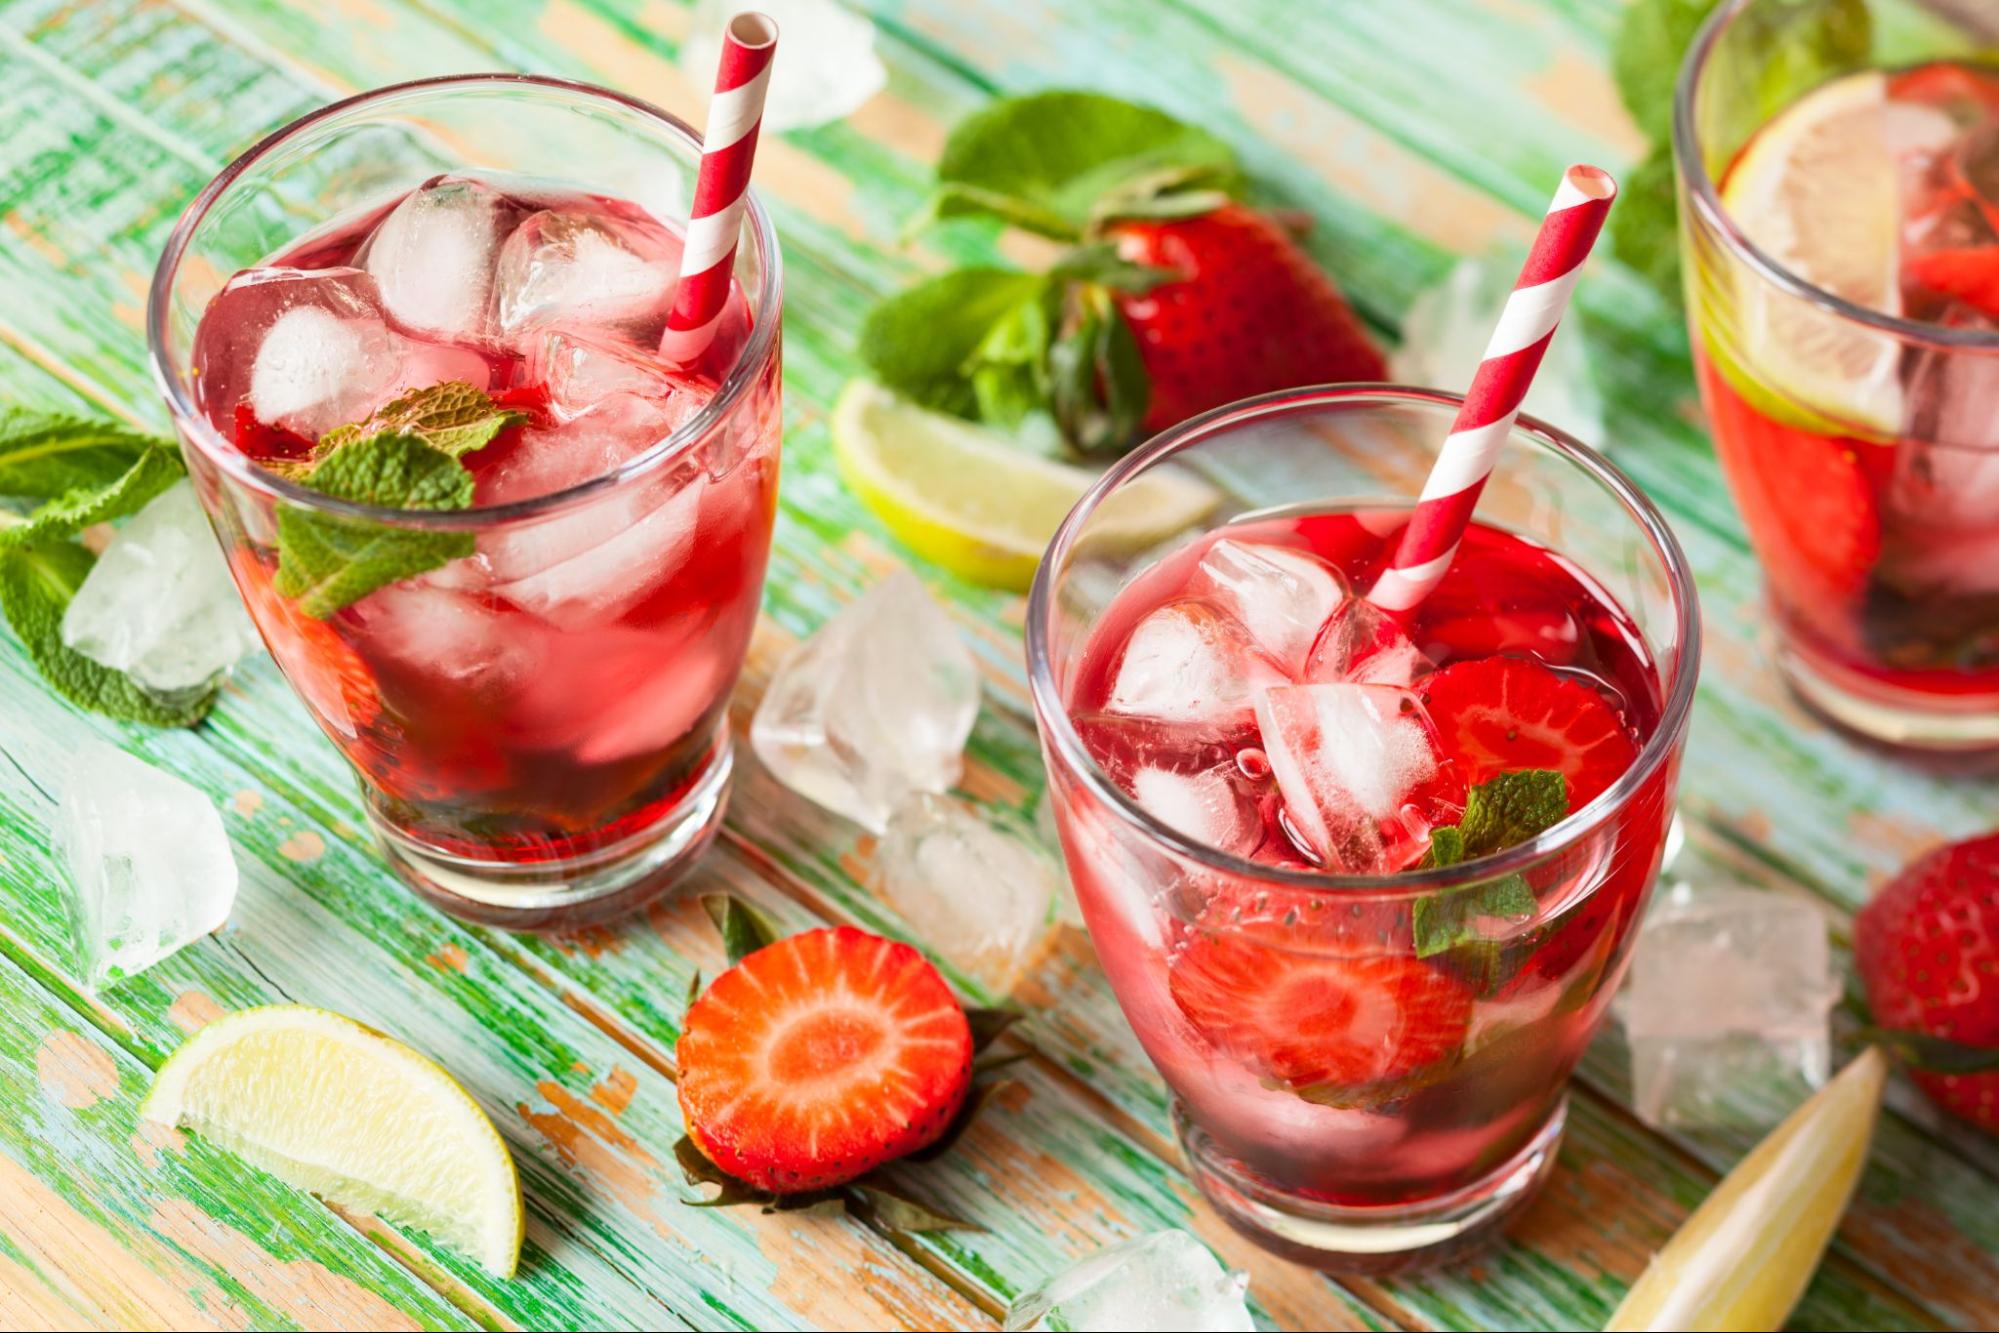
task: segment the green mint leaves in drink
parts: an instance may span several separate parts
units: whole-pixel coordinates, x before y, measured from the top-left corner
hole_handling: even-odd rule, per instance
[[[65,645],[60,627],[70,602],[95,563],[95,556],[78,539],[84,528],[133,515],[184,475],[174,443],[100,419],[11,408],[0,411],[0,609],[36,668],[56,693],[78,706],[119,719],[159,726],[187,726],[199,721],[214,703],[215,688],[164,694],[144,688],[123,673],[89,659]]]
[[[1499,774],[1470,790],[1460,823],[1431,831],[1431,851],[1422,864],[1427,868],[1454,865],[1524,843],[1557,823],[1568,814],[1567,781],[1562,773],[1551,770],[1519,770]],[[1520,917],[1535,911],[1536,902],[1530,885],[1516,872],[1468,889],[1440,893],[1416,900],[1411,912],[1415,951],[1418,957],[1428,957],[1462,945],[1484,945],[1473,924],[1480,917]]]
[[[488,395],[468,383],[454,382],[406,393],[361,422],[338,427],[321,438],[309,458],[281,470],[291,481],[332,498],[383,508],[436,512],[463,510],[472,505],[475,481],[460,456],[486,446],[523,415],[497,406]],[[292,502],[280,502],[277,511],[279,565],[272,586],[311,617],[323,619],[380,587],[416,576],[473,553],[475,541],[469,532],[428,530],[335,513]]]

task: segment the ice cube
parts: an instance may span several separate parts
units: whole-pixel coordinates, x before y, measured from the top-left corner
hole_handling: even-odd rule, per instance
[[[518,208],[491,186],[474,178],[447,175],[433,178],[409,194],[384,217],[359,253],[360,264],[378,282],[384,306],[392,317],[414,333],[477,343],[491,336],[495,265],[503,242],[517,219]]]
[[[1402,342],[1391,358],[1391,378],[1403,384],[1456,386],[1467,384],[1483,357],[1495,323],[1517,281],[1525,251],[1518,249],[1460,260],[1438,284],[1418,294],[1405,315]],[[1525,399],[1523,410],[1594,444],[1604,443],[1603,405],[1585,357],[1583,339],[1564,325],[1552,339]]]
[[[654,357],[637,348],[570,330],[553,330],[536,339],[529,354],[529,374],[546,387],[551,413],[560,421],[572,421],[593,413],[604,423],[614,422],[633,448],[654,444],[697,414],[713,396],[712,386],[679,379]]]
[[[656,342],[675,289],[680,247],[676,238],[656,223],[608,215],[549,210],[532,214],[514,230],[500,250],[494,279],[496,316],[501,332],[516,341],[531,330],[566,321],[625,332],[640,340]]]
[[[1231,763],[1189,773],[1161,767],[1142,767],[1130,776],[1130,791],[1139,805],[1171,828],[1207,846],[1238,856],[1249,856],[1262,840],[1262,823],[1253,794],[1247,790],[1238,767]]]
[[[337,426],[361,420],[388,399],[405,390],[460,378],[486,388],[492,374],[486,360],[470,349],[434,346],[405,336],[388,326],[375,280],[357,268],[307,270],[273,267],[246,270],[234,276],[211,301],[195,336],[192,361],[203,408],[225,433],[231,429],[237,404],[247,402],[258,420],[313,439]]]
[[[692,551],[708,479],[700,468],[685,467],[618,484],[607,493],[577,502],[546,517],[508,523],[479,536],[479,553],[491,564],[495,593],[561,627],[579,629],[615,621],[679,572]],[[481,478],[478,499],[483,506],[550,495],[611,471],[645,449],[644,430],[635,437],[624,419],[589,414],[563,426],[525,430],[513,450]]]
[[[1224,1268],[1207,1248],[1184,1231],[1169,1229],[1105,1248],[1044,1281],[1041,1286],[1016,1298],[1009,1308],[1003,1327],[1008,1330],[1181,1330],[1190,1333],[1234,1333],[1254,1329],[1246,1304],[1247,1274]]]
[[[1648,1124],[1692,1127],[1775,1122],[1802,1093],[1823,1083],[1829,1071],[1828,1015],[1841,990],[1832,970],[1824,918],[1809,902],[1785,894],[1741,888],[1692,889],[1682,883],[1659,898],[1642,927],[1620,1010],[1631,1048],[1635,1109]]]
[[[1402,869],[1426,845],[1430,828],[1455,816],[1438,787],[1443,763],[1432,726],[1413,693],[1386,685],[1336,683],[1273,688],[1262,692],[1255,707],[1263,742],[1292,829],[1329,870],[1352,874],[1382,874]]]
[[[1215,543],[1204,555],[1188,586],[1190,593],[1230,614],[1268,656],[1293,675],[1302,668],[1324,625],[1349,594],[1344,579],[1335,568],[1312,554],[1275,545],[1224,540]]]
[[[1999,419],[1990,408],[1999,398],[1999,358],[1945,349],[1911,352],[1904,398],[1910,415],[1904,442],[1896,448],[1887,499],[1889,514],[1930,531],[1938,529],[1989,531],[1993,514],[1999,514]],[[1999,323],[1980,316],[1954,322],[1958,327],[1999,333]]]
[[[109,987],[150,967],[225,923],[237,889],[238,873],[219,814],[210,800],[195,788],[102,741],[86,740],[71,765],[58,807],[56,836],[69,873],[66,898],[77,965],[93,990]]]
[[[881,895],[926,945],[938,951],[990,992],[1004,993],[1013,987],[1048,923],[1056,883],[1053,863],[1025,840],[1001,831],[951,798],[919,790],[899,805],[889,819],[876,855]]]
[[[707,619],[690,616],[662,627],[618,625],[555,636],[548,646],[549,670],[529,672],[510,694],[508,719],[516,743],[526,749],[567,751],[578,763],[605,763],[667,748],[687,736],[725,693],[736,663],[710,639]],[[617,700],[617,708],[604,708],[605,699]]]
[[[203,687],[261,644],[230,576],[226,562],[188,481],[180,481],[158,496],[120,527],[69,603],[60,626],[65,645],[91,659],[128,675],[145,688],[169,694]]]
[[[1119,662],[1108,705],[1113,712],[1177,723],[1226,723],[1247,717],[1259,688],[1285,683],[1283,668],[1263,653],[1240,622],[1208,603],[1190,600],[1170,603],[1148,614],[1133,630]]]
[[[1349,598],[1327,623],[1306,662],[1303,679],[1313,683],[1345,682],[1406,687],[1433,666],[1394,617],[1362,598]]]
[[[751,729],[752,747],[766,767],[784,785],[879,834],[885,830],[890,813],[912,792],[945,792],[961,774],[963,749],[979,709],[979,677],[974,659],[953,625],[913,574],[898,571],[830,620],[779,665],[756,712]]]
[[[382,587],[356,604],[352,614],[364,639],[364,650],[370,658],[397,663],[414,673],[453,681],[476,693],[506,690],[540,666],[546,650],[542,628],[497,605],[491,597],[446,586],[449,580],[433,581],[428,577]]]
[[[775,54],[762,121],[763,132],[774,133],[819,125],[846,117],[886,86],[886,70],[874,50],[875,29],[871,21],[833,0],[770,0],[757,6],[775,22],[783,36]],[[734,0],[698,0],[682,47],[681,67],[696,88],[713,88],[722,35],[740,7]]]

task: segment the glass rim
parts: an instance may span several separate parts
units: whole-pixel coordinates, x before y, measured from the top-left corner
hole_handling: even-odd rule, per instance
[[[1733,254],[1766,282],[1833,315],[1916,344],[1944,349],[1999,352],[1999,331],[1957,329],[1892,315],[1855,303],[1809,281],[1754,243],[1740,227],[1721,201],[1716,184],[1707,169],[1694,120],[1694,105],[1704,70],[1728,27],[1758,0],[1726,0],[1704,20],[1684,58],[1675,81],[1671,120],[1671,134],[1675,165],[1691,205]]]
[[[405,96],[478,89],[522,88],[583,96],[639,113],[699,159],[702,139],[693,126],[650,102],[598,85],[544,75],[489,72],[433,76],[364,90],[312,110],[269,133],[226,165],[187,205],[169,236],[150,284],[145,322],[150,372],[181,434],[236,483],[273,499],[357,519],[427,530],[466,531],[547,515],[575,506],[627,482],[653,473],[724,423],[774,354],[781,318],[781,259],[774,226],[753,186],[745,192],[745,214],[763,267],[757,294],[757,318],[748,342],[713,397],[700,411],[635,457],[609,471],[546,495],[495,505],[445,511],[405,509],[346,500],[319,493],[264,469],[228,442],[193,401],[185,373],[173,366],[167,345],[171,291],[190,243],[216,202],[254,166],[304,132],[359,108]]]
[[[1416,403],[1455,411],[1463,400],[1460,394],[1408,385],[1355,382],[1278,391],[1219,407],[1159,434],[1117,462],[1079,500],[1058,529],[1038,567],[1029,594],[1025,629],[1028,683],[1044,739],[1095,796],[1128,825],[1182,857],[1221,873],[1313,894],[1337,893],[1395,898],[1415,897],[1524,870],[1569,848],[1605,823],[1657,773],[1677,747],[1691,713],[1701,656],[1698,598],[1691,567],[1664,517],[1638,487],[1604,457],[1565,432],[1523,412],[1511,432],[1523,432],[1593,478],[1620,501],[1661,558],[1673,597],[1680,656],[1672,685],[1662,704],[1659,721],[1631,766],[1605,791],[1528,842],[1450,866],[1380,875],[1353,875],[1270,866],[1211,848],[1162,822],[1125,793],[1096,762],[1073,724],[1054,674],[1052,655],[1053,580],[1081,537],[1083,526],[1110,493],[1154,464],[1232,428],[1289,411],[1350,405]]]

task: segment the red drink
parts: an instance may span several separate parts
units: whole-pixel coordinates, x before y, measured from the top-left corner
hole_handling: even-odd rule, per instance
[[[1785,671],[1804,698],[1838,722],[1880,740],[1931,750],[1984,750],[1999,741],[1999,351],[1999,72],[1958,61],[1845,74],[1804,91],[1768,121],[1741,128],[1727,113],[1746,68],[1710,59],[1693,85],[1708,108],[1694,118],[1711,142],[1681,144],[1682,162],[1705,159],[1716,175],[1689,174],[1688,287],[1698,375],[1719,458],[1763,570]],[[1750,41],[1725,26],[1718,43]]]
[[[775,511],[779,434],[776,339],[757,335],[773,294],[733,289],[715,340],[695,367],[668,366],[657,352],[680,261],[680,229],[630,200],[503,174],[464,172],[340,213],[229,280],[207,300],[187,342],[191,407],[210,434],[183,423],[197,480],[249,606],[275,657],[324,730],[361,775],[371,814],[405,877],[455,912],[515,926],[567,925],[625,910],[661,888],[711,835],[728,774],[727,701],[754,626]],[[450,442],[421,456],[449,478],[470,474],[457,507],[394,491],[358,516],[325,511],[326,497],[363,500],[326,477],[351,439],[382,431],[385,404],[444,384],[507,423],[466,450]],[[379,545],[402,563],[365,575]]]
[[[1692,612],[1682,560],[1641,500],[1578,447],[1523,424],[1503,454],[1481,510],[1506,526],[1473,523],[1438,587],[1398,620],[1362,599],[1394,554],[1408,509],[1336,499],[1379,492],[1371,472],[1421,476],[1456,404],[1441,394],[1354,386],[1258,402],[1153,443],[1115,474],[1118,481],[1173,459],[1221,479],[1276,474],[1245,508],[1162,558],[1118,558],[1092,526],[1097,495],[1073,514],[1044,564],[1029,617],[1029,652],[1056,816],[1081,909],[1127,1019],[1175,1095],[1180,1132],[1201,1188],[1234,1224],[1281,1252],[1335,1269],[1381,1271],[1460,1250],[1526,1200],[1552,1164],[1568,1077],[1605,1012],[1663,853],[1691,686]],[[1329,497],[1276,510],[1253,505],[1265,493]]]

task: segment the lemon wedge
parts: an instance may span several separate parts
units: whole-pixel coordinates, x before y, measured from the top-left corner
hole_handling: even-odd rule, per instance
[[[336,1013],[303,1006],[277,1005],[239,1011],[212,1022],[178,1047],[160,1068],[140,1109],[142,1118],[190,1129],[298,1188],[423,1229],[499,1277],[513,1275],[525,1226],[517,1173],[506,1144],[480,1106],[447,1072],[409,1047]]]

